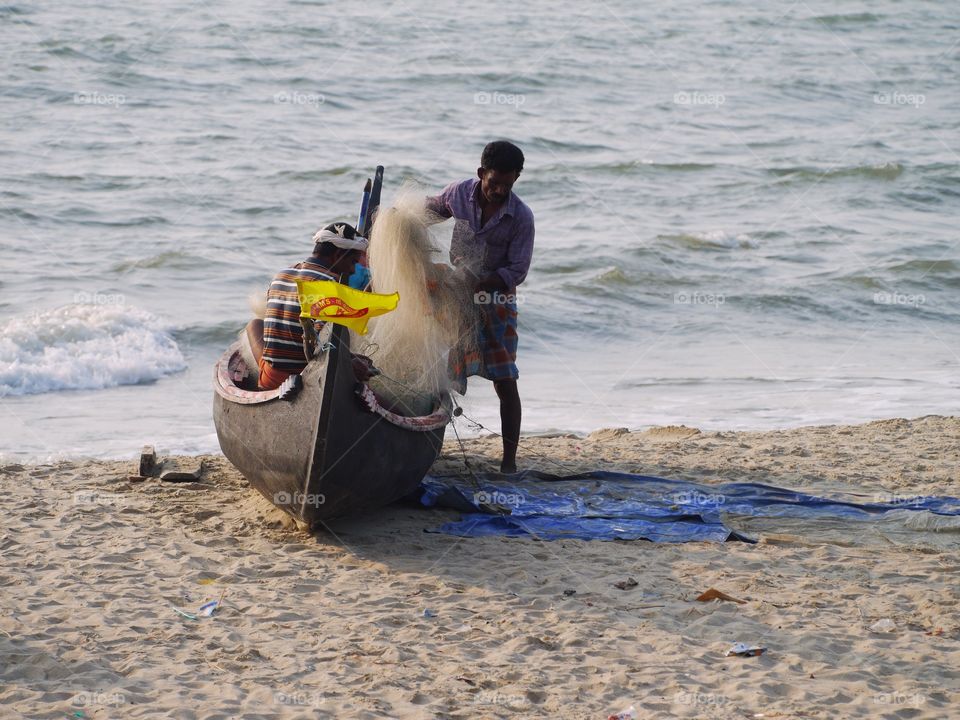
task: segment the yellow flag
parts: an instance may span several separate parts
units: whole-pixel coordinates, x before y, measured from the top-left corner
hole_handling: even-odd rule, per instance
[[[334,281],[297,281],[298,293],[301,309],[300,317],[341,324],[362,335],[366,334],[368,320],[373,317],[387,313],[395,309],[399,300],[399,293],[387,295],[360,291]]]

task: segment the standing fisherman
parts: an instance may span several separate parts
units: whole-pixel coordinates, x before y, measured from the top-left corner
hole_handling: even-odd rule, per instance
[[[474,299],[480,311],[479,353],[477,357],[454,361],[454,371],[464,392],[468,375],[479,375],[493,381],[500,403],[503,449],[501,473],[516,472],[516,456],[521,424],[521,404],[517,386],[518,373],[516,355],[518,342],[516,287],[524,281],[530,265],[534,241],[534,219],[532,211],[511,191],[523,168],[524,157],[520,148],[509,142],[501,140],[487,144],[483,151],[476,178],[450,184],[438,196],[427,198],[427,209],[444,219],[453,217],[455,221],[450,254],[451,264],[466,271],[473,281]]]

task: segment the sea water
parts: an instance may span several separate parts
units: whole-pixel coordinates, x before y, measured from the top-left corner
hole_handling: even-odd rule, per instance
[[[525,431],[587,431],[599,427],[683,423],[704,428],[774,428],[956,412],[960,399],[960,252],[957,222],[960,205],[960,7],[952,3],[826,2],[525,3],[472,4],[287,2],[14,3],[0,6],[0,458],[6,461],[76,455],[131,456],[146,442],[166,452],[208,452],[217,448],[211,417],[212,365],[248,318],[247,295],[264,288],[274,272],[308,255],[313,232],[330,221],[355,219],[363,183],[378,163],[386,166],[385,201],[409,178],[432,192],[475,173],[483,143],[505,136],[523,147],[527,166],[514,189],[535,212],[538,235],[529,279],[520,288],[520,381]],[[463,404],[467,415],[496,430],[498,405],[489,382],[474,379]]]

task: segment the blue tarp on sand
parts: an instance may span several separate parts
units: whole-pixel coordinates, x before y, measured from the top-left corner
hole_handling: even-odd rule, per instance
[[[531,536],[543,539],[649,540],[655,542],[724,541],[731,539],[753,541],[724,524],[724,517],[736,516],[861,521],[884,517],[891,512],[916,511],[946,516],[960,516],[960,499],[948,497],[891,495],[881,496],[839,495],[820,497],[758,483],[733,483],[711,485],[622,473],[600,471],[568,476],[557,476],[531,471],[512,476],[480,474],[474,483],[461,477],[429,476],[421,484],[423,506],[453,508],[463,513],[461,519],[430,531],[468,537],[490,536]]]

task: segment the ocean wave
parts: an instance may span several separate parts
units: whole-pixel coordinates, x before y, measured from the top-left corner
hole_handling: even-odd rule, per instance
[[[766,172],[780,179],[778,182],[782,184],[800,181],[811,181],[818,182],[822,180],[849,178],[861,178],[885,180],[893,180],[899,177],[904,171],[904,166],[896,162],[886,162],[869,165],[862,165],[822,170],[806,167],[766,168]]]
[[[325,169],[299,170],[283,170],[276,173],[269,177],[268,180],[303,182],[311,182],[322,181],[332,177],[336,177],[344,175],[349,175],[360,177],[366,170],[362,168],[356,168],[348,166],[337,166]]]
[[[156,269],[160,268],[185,269],[195,268],[204,261],[196,255],[181,251],[165,251],[152,256],[132,260],[128,260],[117,263],[110,268],[110,272],[119,274],[139,269]]]
[[[656,236],[658,240],[666,241],[679,246],[691,249],[721,249],[750,248],[754,246],[749,237],[744,234],[733,235],[722,230],[661,235]]]
[[[960,163],[953,163],[937,162],[916,166],[917,170],[942,180],[945,180],[956,183],[960,183]]]
[[[81,176],[57,175],[40,172],[42,173],[31,173],[18,181],[28,184],[48,184],[53,187],[62,182],[74,183],[78,185],[69,189],[71,193],[84,192],[96,193],[111,190],[132,190],[155,186],[156,183],[166,180],[166,178],[151,176],[107,175],[92,173]]]
[[[672,163],[662,163],[644,159],[628,162],[624,161],[592,164],[586,163],[577,164],[574,169],[578,172],[599,173],[618,175],[634,173],[638,171],[689,172],[705,171],[717,168],[717,165],[710,163],[682,162]],[[547,176],[569,170],[569,165],[559,163],[541,166],[537,171]]]
[[[594,278],[597,283],[604,284],[610,284],[619,285],[632,284],[631,279],[618,267],[615,266],[604,269]]]
[[[39,220],[38,216],[24,209],[16,207],[0,207],[0,216],[10,216],[25,221],[32,221]]]
[[[890,272],[896,275],[912,276],[918,273],[923,277],[932,276],[950,276],[960,273],[960,263],[951,259],[928,260],[924,259],[915,259],[894,265],[888,268]]]
[[[47,53],[59,58],[70,59],[79,59],[96,61],[95,57],[79,51],[68,45],[61,45],[53,41],[41,43]]]
[[[151,382],[163,376],[185,370],[186,363],[180,349],[161,321],[146,311],[121,304],[73,304],[33,314],[13,317],[0,324],[0,397],[37,394],[65,390],[98,389]]]
[[[225,348],[236,340],[237,336],[244,327],[244,320],[226,320],[213,324],[200,323],[176,329],[172,334],[177,341],[185,344],[188,348],[192,345],[204,346],[208,345],[218,348]]]
[[[70,209],[59,212],[58,215],[70,219],[76,225],[95,227],[123,228],[126,227],[140,227],[169,224],[169,222],[165,217],[157,215],[140,216],[136,216],[126,220],[81,220],[76,217],[79,213]]]
[[[568,142],[536,136],[529,141],[530,146],[539,149],[570,152],[595,152],[599,151],[612,152],[618,152],[617,149],[606,145],[596,143],[576,142]]]
[[[583,263],[571,262],[558,262],[548,258],[536,266],[536,272],[545,275],[569,275],[582,272],[584,268]]]
[[[855,290],[866,290],[870,291],[881,290],[885,287],[881,277],[860,272],[838,276],[835,281],[842,286],[847,286]]]
[[[289,212],[287,207],[280,205],[269,205],[267,206],[254,206],[243,208],[236,208],[231,211],[236,214],[251,216],[257,216],[263,214],[281,214]]]
[[[673,163],[661,163],[645,160],[637,164],[643,167],[658,170],[678,172],[690,172],[714,169],[718,167],[716,164],[710,163],[683,162]]]
[[[827,288],[822,292],[812,291],[795,286],[792,292],[790,287],[778,292],[762,292],[737,294],[732,293],[725,296],[725,307],[741,310],[750,313],[760,313],[778,326],[777,331],[785,330],[788,318],[793,321],[810,322],[821,324],[828,320],[844,323],[848,322],[854,317],[866,317],[871,308],[876,308],[872,301],[872,294],[868,291],[854,294],[848,293],[841,295]],[[795,324],[793,328],[801,327]]]
[[[934,212],[937,206],[942,205],[944,200],[936,194],[930,192],[916,191],[905,191],[901,192],[892,193],[887,197],[891,202],[920,211],[927,212]]]
[[[810,18],[811,21],[821,23],[828,26],[865,23],[872,23],[879,20],[880,16],[867,12],[859,13],[837,14],[821,15]]]

